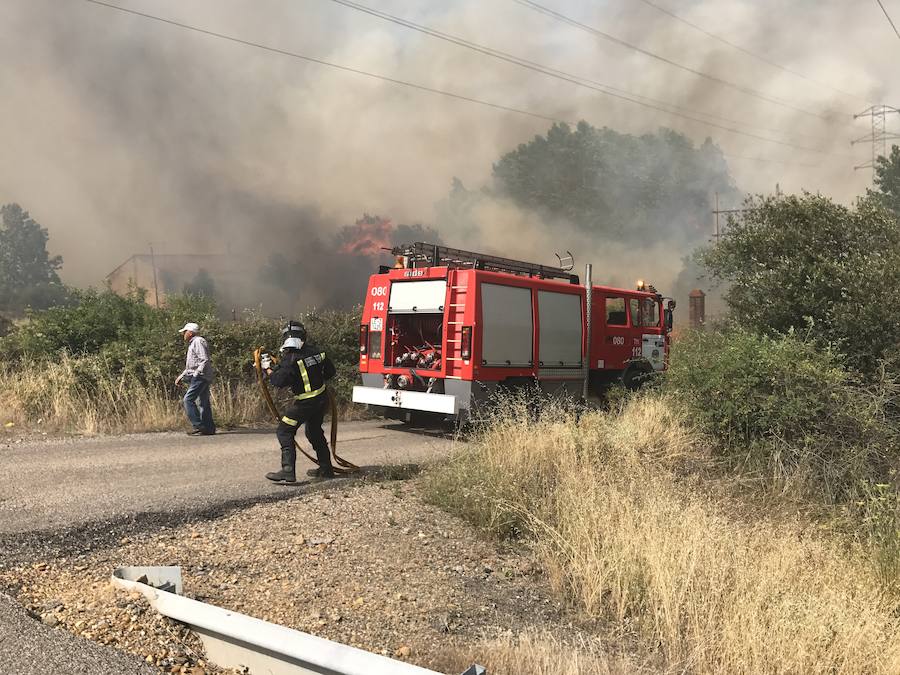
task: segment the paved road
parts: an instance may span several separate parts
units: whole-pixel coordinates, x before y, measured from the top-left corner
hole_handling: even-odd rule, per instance
[[[240,431],[208,437],[191,437],[173,432],[92,439],[55,439],[0,445],[0,535],[72,528],[81,525],[146,513],[202,511],[226,504],[282,495],[303,488],[273,485],[263,478],[265,473],[279,467],[280,455],[272,431]],[[404,426],[378,421],[343,423],[339,429],[338,448],[340,455],[364,468],[385,464],[419,463],[447,453],[452,441],[442,437],[406,431]],[[314,466],[302,457],[298,463],[298,478],[305,478],[305,470]]]
[[[242,431],[197,438],[174,433],[147,434],[91,439],[44,439],[13,443],[0,441],[0,566],[53,557],[111,543],[127,532],[210,515],[253,502],[291,496],[311,486],[307,481],[297,486],[277,486],[264,480],[264,473],[277,467],[280,457],[273,433]],[[120,675],[152,672],[140,660],[79,638],[59,629],[51,629],[29,617],[11,598],[0,593],[0,674],[5,675]],[[453,442],[440,436],[411,432],[400,425],[372,421],[342,424],[338,444],[341,456],[369,470],[381,465],[417,464],[447,454]],[[311,465],[302,457],[297,472]]]

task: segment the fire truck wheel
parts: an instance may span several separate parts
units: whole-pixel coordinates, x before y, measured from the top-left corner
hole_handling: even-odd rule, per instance
[[[622,385],[628,390],[635,391],[648,382],[653,373],[652,367],[645,363],[633,363],[626,368],[622,375],[621,380]]]

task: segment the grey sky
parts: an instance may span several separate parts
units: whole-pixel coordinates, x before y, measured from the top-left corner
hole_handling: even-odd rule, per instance
[[[160,251],[174,252],[186,229],[194,234],[184,245],[202,253],[253,244],[252,232],[266,223],[270,203],[279,215],[291,207],[315,214],[316,227],[338,227],[367,211],[405,222],[430,222],[435,202],[446,195],[453,175],[475,188],[488,179],[492,160],[549,126],[543,121],[406,89],[162,25],[78,0],[5,0],[0,6],[0,139],[0,202],[18,201],[50,230],[52,249],[65,257],[64,279],[75,284],[97,284],[111,268],[152,240]],[[852,165],[866,159],[868,147],[850,149],[849,140],[868,131],[865,121],[853,123],[849,115],[874,102],[896,103],[899,42],[874,2],[743,0],[658,0],[659,4],[784,65],[865,97],[857,101],[760,63],[703,36],[635,0],[542,0],[542,4],[685,64],[828,116],[826,121],[753,98],[605,42],[507,0],[369,0],[371,6],[520,56],[648,96],[785,132],[780,137],[828,149],[829,155],[797,151],[647,110],[450,45],[324,0],[119,0],[123,6],[378,73],[550,115],[638,133],[670,125],[700,142],[709,135],[725,150],[739,187],[749,191],[810,189],[848,200],[865,190],[870,173],[852,171]],[[752,162],[747,157],[782,159],[813,167]],[[900,19],[900,1],[885,3]]]

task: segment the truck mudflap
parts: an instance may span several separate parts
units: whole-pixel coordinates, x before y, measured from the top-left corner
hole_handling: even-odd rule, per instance
[[[456,415],[460,412],[458,399],[455,395],[430,393],[404,390],[378,388],[365,386],[353,386],[352,402],[393,408]]]

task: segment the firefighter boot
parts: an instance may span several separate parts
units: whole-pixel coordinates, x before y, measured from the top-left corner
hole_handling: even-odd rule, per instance
[[[296,460],[296,449],[281,449],[281,461],[282,467],[280,471],[267,473],[266,478],[271,481],[278,483],[292,483],[296,482],[295,464]]]

